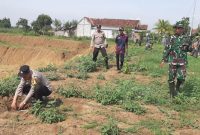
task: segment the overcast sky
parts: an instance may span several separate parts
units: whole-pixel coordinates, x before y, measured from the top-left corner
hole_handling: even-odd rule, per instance
[[[193,10],[194,4],[194,0],[97,0],[99,1],[93,0],[0,0],[0,19],[6,17],[11,19],[12,25],[15,25],[17,21],[20,17],[28,19],[29,23],[36,19],[38,15],[43,13],[49,15],[53,19],[57,18],[63,22],[74,19],[79,20],[83,17],[103,18],[126,19],[140,19],[142,24],[148,24],[150,29],[153,28],[158,19],[162,19],[169,20],[172,24],[179,20],[183,17],[192,17]],[[194,27],[197,27],[200,22],[200,0],[197,0],[197,4],[196,9],[194,20]]]

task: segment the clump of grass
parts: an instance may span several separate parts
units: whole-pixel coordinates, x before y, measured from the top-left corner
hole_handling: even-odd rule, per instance
[[[92,61],[90,57],[88,56],[84,56],[79,59],[79,64],[77,68],[78,68],[78,71],[83,72],[92,72],[96,71],[96,63]]]
[[[104,124],[101,129],[101,134],[104,135],[119,135],[120,134],[119,127],[118,127],[116,122],[112,119],[110,119],[108,123]]]
[[[103,74],[99,74],[97,77],[97,79],[101,80],[105,80],[105,76]]]
[[[53,72],[53,73],[46,74],[48,75],[46,76],[48,80],[53,81],[57,81],[62,79],[57,73]]]
[[[3,96],[8,96],[13,95],[20,81],[18,77],[16,76],[13,76],[0,80],[0,95]]]
[[[139,104],[139,103],[128,101],[127,101],[123,103],[123,108],[128,111],[133,112],[138,115],[140,115],[146,113],[146,109]]]
[[[47,65],[46,67],[38,68],[39,73],[40,72],[44,72],[57,71],[57,67],[55,65],[51,64]]]
[[[78,79],[87,80],[89,77],[88,73],[84,71],[80,71],[75,77]]]
[[[82,92],[82,89],[79,87],[74,85],[70,85],[68,86],[60,86],[58,89],[58,93],[62,96],[66,97],[67,98],[73,97],[80,98],[89,98],[86,93]]]
[[[122,98],[122,97],[119,92],[115,91],[115,90],[108,86],[101,88],[98,86],[96,86],[95,91],[95,98],[97,101],[98,102],[104,105],[118,104],[120,100],[121,102]]]
[[[30,111],[33,114],[37,117],[39,117],[41,121],[47,123],[51,123],[49,124],[60,122],[65,120],[65,116],[58,111],[58,109],[54,108],[45,108],[45,107],[44,103],[43,105],[41,101],[37,101],[37,102],[33,104],[33,106]]]
[[[131,71],[130,68],[128,61],[125,61],[124,65],[122,69],[122,72],[125,74],[130,74]]]
[[[93,122],[90,122],[83,126],[83,128],[88,129],[92,129],[96,128],[99,124],[95,121],[91,121]]]

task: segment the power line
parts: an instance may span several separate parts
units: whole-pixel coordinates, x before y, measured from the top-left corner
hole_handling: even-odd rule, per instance
[[[194,19],[194,15],[195,13],[197,0],[194,0],[194,5],[192,18],[191,28],[190,32],[190,36],[191,36],[193,27]]]

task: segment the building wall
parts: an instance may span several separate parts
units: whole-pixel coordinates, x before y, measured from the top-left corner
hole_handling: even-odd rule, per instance
[[[76,32],[77,37],[80,37],[85,36],[90,37],[91,35],[91,24],[86,20],[88,19],[84,18],[78,23],[77,28],[77,34]]]
[[[67,31],[55,31],[54,34],[56,36],[62,36],[69,37],[69,35]]]

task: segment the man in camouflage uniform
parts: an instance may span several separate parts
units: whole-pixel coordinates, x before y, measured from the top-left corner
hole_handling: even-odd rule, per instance
[[[193,43],[192,47],[193,49],[191,53],[191,56],[193,56],[197,58],[199,53],[200,44],[200,40],[199,37],[195,40],[197,41]]]
[[[151,33],[147,33],[146,36],[146,45],[145,50],[152,49],[153,43],[153,39],[151,35],[149,34]]]
[[[161,65],[161,68],[164,63],[169,63],[169,77],[168,84],[169,82],[170,95],[171,97],[175,97],[180,90],[180,86],[183,85],[184,82],[186,77],[186,66],[188,62],[187,59],[187,52],[189,51],[188,47],[187,38],[184,34],[183,36],[184,29],[183,24],[182,25],[179,21],[178,23],[176,23],[174,27],[175,29],[175,35],[171,36],[170,43],[170,44],[166,46],[163,53],[163,57]],[[175,80],[176,78],[177,80],[177,81]]]

